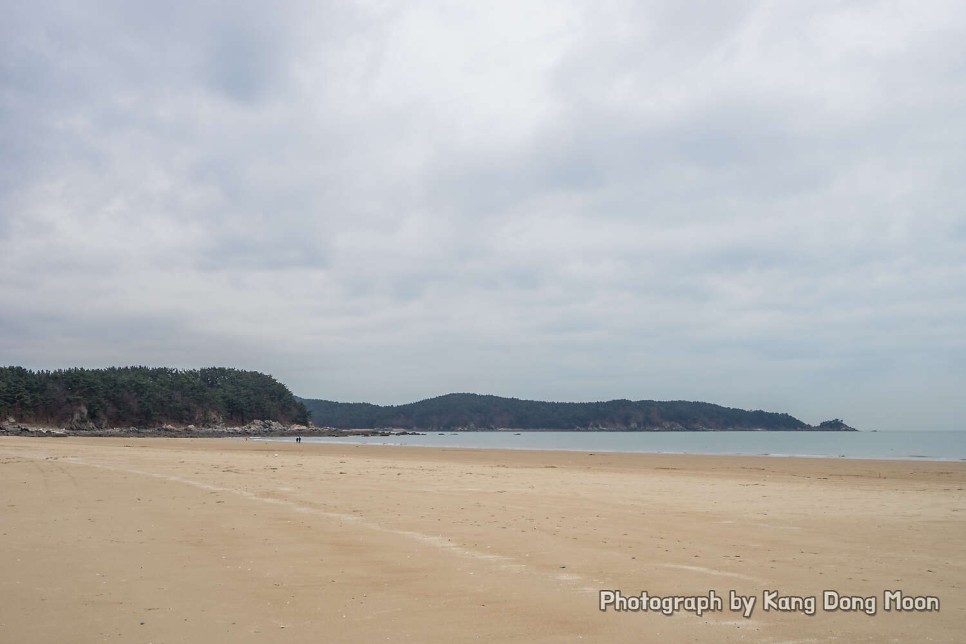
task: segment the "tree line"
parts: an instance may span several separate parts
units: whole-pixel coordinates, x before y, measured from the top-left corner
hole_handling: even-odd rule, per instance
[[[258,372],[218,367],[189,370],[137,366],[96,369],[77,368],[33,371],[20,367],[0,367],[0,418],[11,417],[20,422],[71,428],[154,427],[165,425],[243,425],[253,420],[273,420],[286,424],[308,422],[308,412],[302,403],[283,385],[270,376]]]
[[[464,393],[447,395],[409,404],[394,406],[382,406],[365,403],[342,403],[324,400],[302,399],[314,423],[321,427],[348,428],[390,428],[436,430],[472,429],[481,430],[502,428],[564,430],[616,430],[637,431],[660,430],[808,430],[810,426],[788,414],[730,408],[704,402],[615,400],[604,402],[568,403],[534,401]]]

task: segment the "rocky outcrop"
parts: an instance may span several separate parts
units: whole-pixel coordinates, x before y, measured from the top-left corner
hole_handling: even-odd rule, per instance
[[[77,431],[92,430],[97,428],[94,422],[89,418],[88,409],[82,402],[75,409],[70,420],[66,425],[66,429]]]
[[[16,419],[12,417],[7,417],[0,425],[0,433],[8,435],[17,434],[30,431],[27,426],[17,423]]]
[[[823,431],[859,431],[848,425],[840,419],[836,418],[837,419],[827,420],[822,422],[817,426],[813,427],[814,430]]]
[[[8,417],[2,422],[0,422],[0,435],[17,435],[40,436],[65,436],[68,434],[65,430],[57,428],[37,427],[17,422],[16,418]]]
[[[68,427],[64,429],[21,424],[11,417],[0,424],[0,435],[42,436],[137,437],[219,438],[236,437],[269,437],[326,436],[330,437],[367,436],[421,435],[419,432],[378,430],[321,428],[310,425],[293,424],[287,425],[275,421],[255,420],[244,426],[198,426],[194,425],[178,426],[167,424],[151,428],[128,427],[112,428],[88,428],[76,429]]]

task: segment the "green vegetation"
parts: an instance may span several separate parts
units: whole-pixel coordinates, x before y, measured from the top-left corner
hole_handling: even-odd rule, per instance
[[[844,423],[841,419],[835,418],[836,419],[827,420],[820,423],[817,428],[824,431],[857,431],[851,427]]]
[[[197,370],[181,370],[166,368],[128,367],[100,369],[72,369],[34,372],[20,367],[1,367],[0,372],[0,419],[12,417],[21,422],[78,429],[121,427],[155,427],[167,424],[186,425],[245,424],[256,419],[288,423],[308,423],[308,412],[284,385],[265,374],[228,368],[208,368]]]
[[[382,406],[360,403],[343,403],[321,400],[302,400],[316,426],[342,428],[393,428],[435,430],[511,428],[515,429],[651,431],[656,430],[807,430],[813,428],[788,414],[736,409],[700,402],[672,401],[667,402],[618,400],[589,403],[562,403],[531,401],[463,393],[447,395],[401,406]]]

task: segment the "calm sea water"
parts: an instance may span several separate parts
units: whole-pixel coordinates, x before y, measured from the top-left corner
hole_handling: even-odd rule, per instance
[[[430,432],[416,436],[366,437],[343,438],[305,437],[303,442],[324,443],[426,446],[436,447],[612,452],[829,457],[879,459],[916,459],[966,461],[966,431],[924,431],[840,432],[548,432]]]

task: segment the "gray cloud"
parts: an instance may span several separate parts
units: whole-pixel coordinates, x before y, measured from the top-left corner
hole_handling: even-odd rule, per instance
[[[690,5],[655,0],[647,3],[516,3],[458,7],[443,3],[176,3],[11,4],[0,27],[0,350],[3,362],[41,368],[104,364],[229,365],[269,371],[304,396],[391,403],[460,390],[559,400],[614,398],[702,399],[734,406],[786,410],[813,423],[837,415],[863,428],[957,428],[966,409],[959,394],[966,382],[966,220],[963,215],[966,115],[964,10],[954,2],[827,2],[798,6],[747,1]]]

